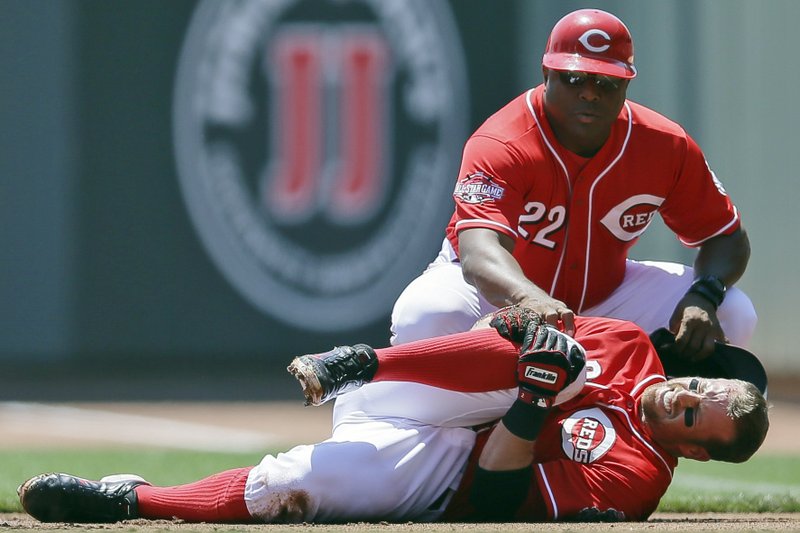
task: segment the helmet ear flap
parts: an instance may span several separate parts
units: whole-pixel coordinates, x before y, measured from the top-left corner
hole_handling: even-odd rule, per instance
[[[548,38],[542,62],[543,66],[556,70],[573,70],[628,79],[635,77],[637,72],[634,63],[634,50],[631,34],[623,22],[614,15],[598,9],[581,9],[568,14],[556,23]]]

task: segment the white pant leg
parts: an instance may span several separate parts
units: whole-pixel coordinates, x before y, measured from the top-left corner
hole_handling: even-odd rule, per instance
[[[381,381],[367,384],[356,390],[338,397],[334,406],[333,419],[334,426],[369,416],[385,418],[400,418],[412,420],[419,423],[447,427],[471,427],[499,419],[505,414],[516,398],[517,388],[487,392],[467,393],[448,390],[419,383],[395,381]]]
[[[454,251],[446,239],[441,252],[434,262],[418,277],[407,286],[395,302],[391,317],[391,344],[396,345],[427,338],[461,332],[469,330],[480,317],[497,309],[483,298],[475,287],[466,282],[463,277],[460,263],[453,261]]]
[[[586,316],[602,316],[632,321],[649,333],[661,327],[668,327],[669,320],[678,302],[684,295],[694,279],[693,268],[678,263],[651,261],[638,261],[628,260],[623,282],[606,300],[591,308],[584,310],[582,314]],[[755,329],[757,317],[753,304],[744,292],[734,286],[727,290],[726,296],[718,311],[718,316],[723,330],[732,343],[741,346],[748,346]]]
[[[335,427],[331,438],[319,444],[296,447],[277,456],[268,455],[249,474],[245,490],[245,501],[251,515],[266,522],[331,522],[364,520],[417,521],[433,521],[439,518],[449,500],[439,498],[458,486],[467,460],[475,441],[475,432],[462,428],[447,428],[418,424],[408,420],[353,416]]]

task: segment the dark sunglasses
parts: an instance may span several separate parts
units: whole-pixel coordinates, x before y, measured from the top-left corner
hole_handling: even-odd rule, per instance
[[[605,91],[618,90],[622,84],[623,79],[604,75],[591,74],[578,71],[559,71],[560,79],[562,83],[575,87],[579,87],[583,85],[591,79],[595,85]]]

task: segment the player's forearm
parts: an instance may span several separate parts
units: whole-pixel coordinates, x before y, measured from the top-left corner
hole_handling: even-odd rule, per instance
[[[732,285],[741,278],[747,266],[750,255],[750,248],[749,239],[745,230],[741,228],[730,235],[721,235],[709,240],[701,246],[694,264],[695,277],[714,276],[718,278],[728,287]]]
[[[529,490],[532,478],[533,442],[514,435],[501,421],[493,430],[480,456],[471,491],[470,500],[477,513],[476,520],[482,521],[501,522],[512,520],[518,510],[523,503]]]
[[[524,468],[531,465],[534,459],[533,442],[514,435],[500,422],[494,429],[488,440],[479,458],[479,466],[485,470],[498,471],[514,470]]]
[[[529,301],[545,302],[552,299],[545,291],[526,278],[517,265],[511,265],[501,261],[485,260],[476,268],[464,276],[466,280],[477,288],[486,300],[497,307],[504,307],[510,305],[525,304]]]
[[[550,296],[526,277],[521,268],[509,250],[513,248],[513,241],[508,237],[486,230],[467,230],[460,234],[461,263],[464,279],[476,287],[489,302],[498,307],[523,303],[527,300],[550,301]]]

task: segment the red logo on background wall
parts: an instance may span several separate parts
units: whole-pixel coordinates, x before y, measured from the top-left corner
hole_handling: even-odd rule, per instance
[[[312,330],[331,331],[364,326],[387,315],[395,298],[438,246],[443,213],[449,212],[450,176],[455,175],[465,134],[466,80],[463,52],[448,3],[423,0],[281,0],[231,1],[201,0],[192,19],[180,59],[174,98],[174,139],[181,188],[190,216],[206,249],[227,280],[248,301],[271,316]]]
[[[603,411],[597,408],[577,411],[562,422],[562,449],[568,458],[577,462],[587,464],[597,460],[610,450],[616,439],[616,434],[613,425]]]

